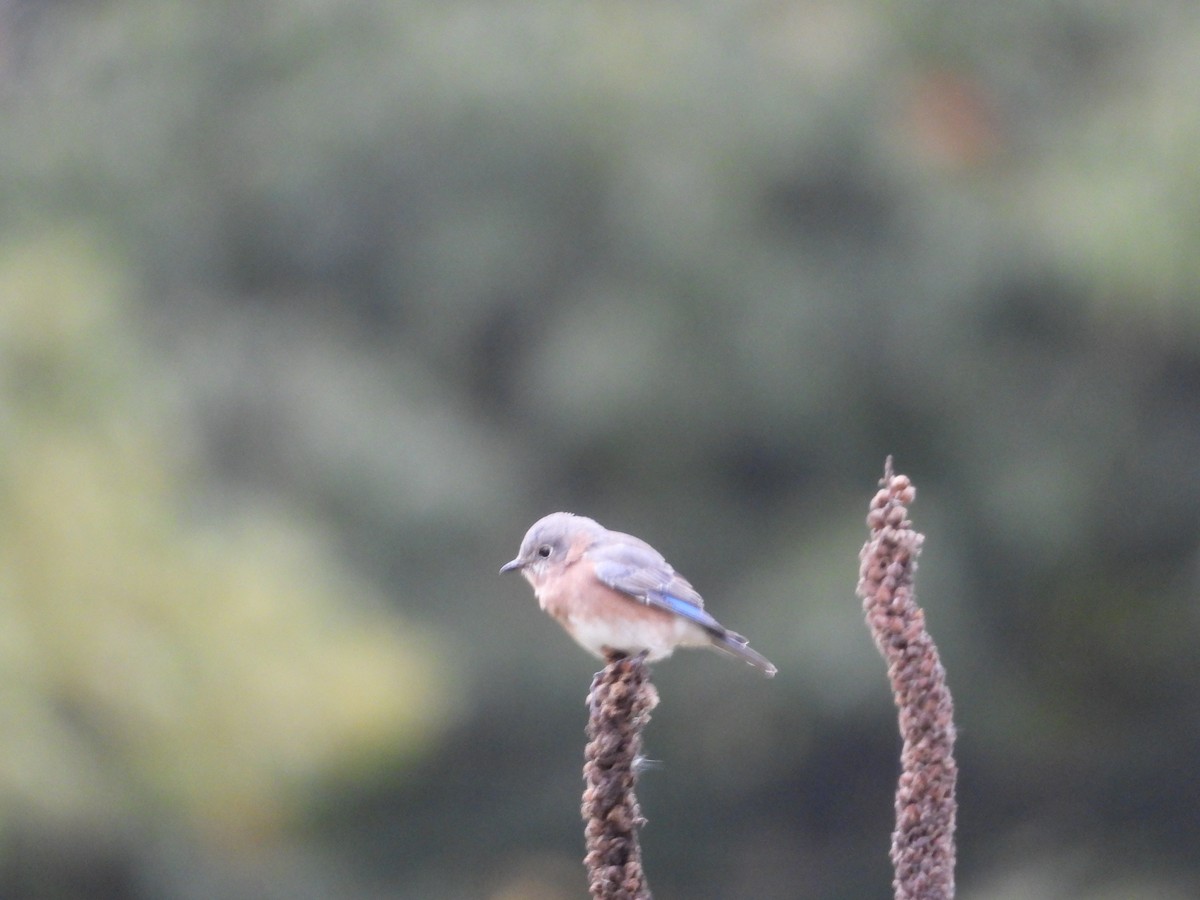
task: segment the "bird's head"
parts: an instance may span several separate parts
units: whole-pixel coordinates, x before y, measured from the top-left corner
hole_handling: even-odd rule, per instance
[[[564,564],[569,550],[580,540],[603,530],[594,520],[565,512],[556,512],[542,518],[529,529],[522,541],[518,556],[501,567],[500,573],[520,571],[531,581],[543,575],[548,571]]]

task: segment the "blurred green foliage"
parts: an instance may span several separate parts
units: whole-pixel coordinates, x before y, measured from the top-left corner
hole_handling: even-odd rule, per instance
[[[425,744],[451,713],[454,695],[427,639],[403,630],[366,585],[338,568],[315,531],[288,517],[205,502],[193,464],[180,454],[184,430],[171,421],[172,402],[155,389],[155,368],[136,340],[128,282],[82,226],[11,241],[0,250],[0,386],[5,414],[0,460],[0,658],[7,674],[0,713],[4,720],[0,800],[4,821],[32,818],[94,827],[123,816],[184,817],[229,839],[275,832],[294,815],[314,776],[360,767],[372,760],[400,758]]]
[[[1200,11],[1181,0],[1145,5],[1058,0],[987,4],[824,2],[177,2],[34,3],[0,2],[0,658],[8,668],[0,769],[0,891],[16,896],[559,898],[583,891],[577,804],[584,694],[594,664],[539,614],[525,587],[494,576],[533,519],[568,508],[650,539],[783,673],[768,685],[709,655],[682,655],[655,672],[663,698],[646,740],[665,766],[643,782],[648,877],[662,897],[884,897],[897,739],[885,682],[852,593],[866,507],[886,453],[917,482],[916,525],[929,536],[917,583],[960,710],[961,890],[977,898],[1169,897],[1200,893],[1200,800],[1189,774],[1199,733],[1196,603],[1200,492],[1200,169]]]

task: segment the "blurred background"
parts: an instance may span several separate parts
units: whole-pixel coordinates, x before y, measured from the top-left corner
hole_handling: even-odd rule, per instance
[[[683,653],[655,668],[662,701],[645,736],[656,766],[641,782],[647,874],[659,898],[888,898],[898,736],[889,688],[854,592],[866,510],[888,453],[919,488],[912,515],[927,539],[917,585],[959,709],[959,895],[977,900],[1179,898],[1200,896],[1200,603],[1200,8],[1189,2],[888,3],[877,0],[632,2],[1,0],[0,22],[0,896],[19,898],[356,898],[554,900],[585,895],[579,803],[586,689],[597,665],[538,610],[526,583],[496,575],[535,518],[565,508],[648,539],[696,584],[715,614],[781,667],[774,682],[713,653]]]

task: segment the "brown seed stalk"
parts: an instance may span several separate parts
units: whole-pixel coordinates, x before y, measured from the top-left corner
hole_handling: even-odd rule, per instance
[[[889,456],[879,492],[873,497],[867,519],[871,535],[862,550],[858,591],[874,641],[886,661],[896,703],[903,742],[900,778],[896,796],[896,823],[891,850],[896,900],[952,900],[954,893],[956,790],[957,769],[953,754],[955,735],[952,700],[935,644],[926,629],[923,610],[916,604],[913,581],[923,537],[913,529],[906,507],[915,499],[915,489],[907,476],[894,474]]]
[[[609,654],[606,667],[595,675],[588,697],[589,716],[584,771],[585,787],[581,810],[585,822],[586,858],[591,896],[597,900],[651,900],[642,864],[638,830],[644,823],[636,797],[637,768],[642,754],[642,732],[659,697],[649,678],[650,670],[643,658]]]

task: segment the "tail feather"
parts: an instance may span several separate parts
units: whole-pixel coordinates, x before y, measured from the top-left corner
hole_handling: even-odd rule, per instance
[[[747,638],[732,631],[726,631],[721,634],[711,634],[711,645],[714,649],[741,660],[761,670],[766,677],[774,677],[777,673],[777,667],[756,651],[749,647]]]

